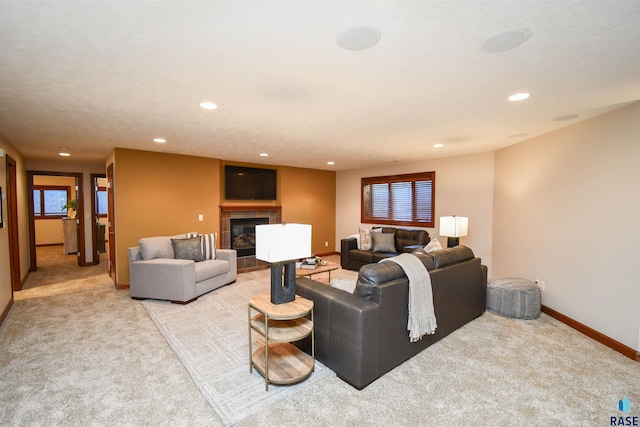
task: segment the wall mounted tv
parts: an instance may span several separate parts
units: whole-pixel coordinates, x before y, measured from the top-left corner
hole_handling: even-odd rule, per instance
[[[276,200],[276,170],[272,169],[267,169],[225,165],[225,180],[224,187],[226,200]]]

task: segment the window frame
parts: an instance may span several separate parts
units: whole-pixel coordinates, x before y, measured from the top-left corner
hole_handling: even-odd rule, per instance
[[[34,219],[40,220],[57,219],[61,219],[67,217],[67,212],[62,213],[59,215],[47,215],[43,213],[45,208],[44,203],[44,192],[48,190],[61,191],[66,191],[67,195],[66,200],[69,200],[71,196],[71,186],[63,186],[41,185],[34,185],[32,191],[35,192],[36,190],[40,191],[40,212],[36,212],[35,207],[36,206],[35,199],[35,194],[33,195],[34,201]]]
[[[414,226],[430,228],[435,228],[435,171],[407,174],[372,177],[365,177],[361,178],[361,222],[365,223],[406,226]],[[366,206],[365,195],[366,187],[375,184],[385,184],[389,185],[400,182],[411,182],[411,200],[413,213],[411,221],[403,220],[396,220],[389,216],[393,211],[393,200],[389,196],[388,213],[387,217],[376,217],[371,214],[373,214],[371,206]],[[415,215],[416,209],[416,196],[415,183],[420,181],[431,181],[430,220],[422,220]]]
[[[108,201],[105,202],[105,207],[107,210],[107,212],[103,214],[99,213],[99,208],[100,206],[98,202],[100,192],[104,192],[105,193],[105,197],[107,197],[107,187],[105,186],[99,186],[97,187],[96,196],[96,200],[95,213],[97,217],[102,218],[107,218],[108,216]]]

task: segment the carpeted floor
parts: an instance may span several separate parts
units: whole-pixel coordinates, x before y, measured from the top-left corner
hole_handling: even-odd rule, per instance
[[[496,426],[537,426],[542,425],[587,426],[610,425],[610,416],[640,416],[640,365],[545,315],[534,321],[511,320],[487,313],[387,374],[359,392],[332,375],[237,423],[241,426],[354,425],[444,426],[455,425]],[[40,271],[31,274],[25,290],[16,293],[14,306],[0,329],[0,425],[15,426],[21,425],[74,426],[78,425],[147,426],[214,426],[222,424],[151,320],[140,302],[131,300],[127,290],[116,290],[107,275],[105,266],[71,269],[71,276],[62,274],[55,280],[48,276],[39,256]],[[629,396],[632,411],[624,414],[618,411],[618,400]],[[250,277],[241,274],[237,281]]]

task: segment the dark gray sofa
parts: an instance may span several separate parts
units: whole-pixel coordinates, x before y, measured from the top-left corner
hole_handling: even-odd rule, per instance
[[[364,265],[378,262],[382,259],[394,256],[404,252],[411,252],[419,247],[423,247],[429,243],[429,234],[426,230],[416,229],[404,229],[392,227],[374,227],[374,229],[379,229],[383,233],[394,233],[395,252],[376,252],[372,250],[368,250],[358,249],[356,238],[347,238],[341,240],[341,267],[345,269],[358,270]]]
[[[458,246],[426,254],[416,254],[430,272],[437,327],[436,334],[425,336],[417,342],[410,342],[407,329],[408,309],[408,280],[400,266],[391,262],[366,265],[360,270],[355,295],[306,278],[297,279],[296,294],[314,301],[316,358],[335,372],[343,380],[358,389],[362,389],[379,377],[472,320],[484,313],[486,304],[487,269],[468,247]],[[310,352],[310,343],[308,339],[298,344],[306,351]]]

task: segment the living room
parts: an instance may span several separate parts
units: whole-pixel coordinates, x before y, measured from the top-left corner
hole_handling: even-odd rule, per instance
[[[350,168],[309,167],[305,162],[284,165],[268,158],[254,161],[218,156],[213,148],[204,156],[195,155],[187,143],[171,152],[150,148],[137,140],[131,146],[109,139],[102,140],[109,154],[99,160],[47,159],[26,155],[20,143],[0,134],[0,147],[5,157],[15,160],[16,175],[20,281],[26,280],[30,272],[26,172],[32,170],[82,172],[88,185],[90,173],[102,173],[113,163],[117,233],[116,285],[126,286],[128,279],[126,250],[144,236],[190,232],[220,232],[220,206],[238,204],[223,200],[221,181],[223,165],[232,164],[276,168],[279,176],[278,200],[261,204],[281,207],[283,221],[313,224],[313,253],[338,253],[341,239],[356,232],[360,226],[360,178],[429,171],[436,172],[436,218],[453,214],[469,217],[469,233],[460,242],[471,248],[488,268],[490,277],[519,276],[546,282],[541,303],[570,322],[581,325],[627,357],[638,360],[640,351],[640,272],[632,247],[640,236],[640,201],[638,195],[640,152],[640,109],[638,87],[629,84],[627,100],[591,105],[592,109],[604,108],[601,113],[591,113],[590,118],[518,139],[516,143],[493,149],[446,156],[414,156],[410,148],[399,154],[399,160],[389,157],[373,165]],[[6,194],[8,166],[3,158],[0,167],[4,226],[0,231],[0,310],[6,320],[13,303],[10,251]],[[85,185],[85,205],[90,206],[90,189]],[[430,235],[442,239],[437,228],[429,228]],[[294,138],[283,138],[292,148],[297,145]]]

